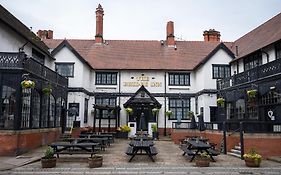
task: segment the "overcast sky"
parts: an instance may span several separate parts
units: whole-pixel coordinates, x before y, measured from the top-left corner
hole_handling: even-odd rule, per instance
[[[175,36],[184,40],[203,40],[203,31],[208,29],[213,28],[221,32],[221,39],[224,41],[233,41],[260,25],[274,16],[281,12],[281,0],[0,0],[1,5],[7,9],[27,26],[32,28],[35,33],[40,29],[50,29],[54,31],[54,38],[66,38],[93,39],[95,35],[95,10],[100,2],[104,10],[104,39],[139,40],[162,40],[166,38],[166,23],[169,21],[174,21],[175,31]]]

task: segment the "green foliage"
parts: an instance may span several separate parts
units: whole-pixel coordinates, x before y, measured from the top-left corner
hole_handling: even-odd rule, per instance
[[[251,148],[249,152],[249,153],[244,154],[243,157],[246,158],[254,159],[256,164],[259,164],[261,162],[262,156],[255,151],[255,149]]]
[[[255,98],[257,93],[257,90],[255,89],[250,89],[252,90],[247,90],[247,94],[249,98]]]
[[[194,112],[192,111],[190,111],[189,110],[188,115],[190,119],[194,116]]]
[[[21,83],[22,88],[34,88],[35,86],[35,85],[34,81],[28,80],[23,80]]]
[[[127,115],[131,115],[133,113],[133,109],[129,107],[125,109],[127,114]]]
[[[166,116],[170,117],[172,115],[172,111],[169,110],[165,112]]]
[[[131,130],[131,129],[128,125],[125,125],[121,126],[119,130],[122,132],[130,132]]]
[[[221,97],[217,99],[217,104],[220,106],[224,106],[225,102],[225,99]]]
[[[152,132],[157,132],[158,128],[157,130],[157,125],[156,124],[152,124],[151,126]]]
[[[153,108],[152,111],[153,116],[157,115],[158,114],[160,109],[156,108]]]
[[[52,92],[52,86],[49,84],[48,86],[42,89],[42,91],[45,95],[46,94],[50,95]]]
[[[51,147],[47,147],[47,148],[44,153],[44,158],[49,159],[54,157],[54,153],[55,153],[54,149]]]

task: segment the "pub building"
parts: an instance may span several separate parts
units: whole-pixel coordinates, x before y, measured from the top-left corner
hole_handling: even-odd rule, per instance
[[[66,113],[67,95],[68,79],[54,71],[55,59],[50,53],[47,46],[28,28],[2,6],[0,4],[0,95],[1,99],[0,104],[0,155],[17,155],[25,152],[33,148],[50,143],[56,140],[64,130]],[[52,37],[52,32],[47,30],[46,36]]]
[[[131,135],[134,135],[136,131],[143,129],[151,133],[151,124],[157,124],[160,134],[168,135],[171,131],[173,122],[190,122],[189,110],[196,115],[202,114],[204,117],[204,121],[216,121],[217,109],[217,79],[219,79],[230,76],[230,63],[235,57],[231,49],[232,42],[220,42],[220,32],[213,29],[207,30],[203,32],[204,41],[178,41],[175,39],[174,26],[174,22],[168,21],[166,29],[166,39],[160,41],[152,40],[108,40],[103,38],[103,22],[104,10],[100,4],[96,9],[96,33],[94,39],[55,39],[46,37],[44,30],[39,31],[38,34],[52,51],[52,55],[56,60],[55,62],[57,71],[62,75],[68,77],[69,82],[68,105],[75,105],[79,112],[75,119],[80,121],[81,127],[92,127],[96,131],[116,131],[117,127],[128,124],[132,129]],[[67,128],[70,128],[74,119],[73,115],[69,115],[67,122]],[[132,108],[133,111],[131,115],[126,115],[126,108]],[[144,113],[144,124],[140,125],[140,115]],[[151,109],[160,109],[158,114],[153,113]],[[172,111],[172,116],[165,115],[166,111]]]

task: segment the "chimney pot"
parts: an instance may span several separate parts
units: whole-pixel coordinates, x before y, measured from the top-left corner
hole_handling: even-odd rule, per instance
[[[219,31],[217,31],[214,29],[208,29],[210,30],[206,30],[203,32],[204,40],[204,41],[209,42],[215,42],[220,41],[220,36],[221,36]]]
[[[44,39],[53,39],[53,31],[51,30],[38,30],[37,35],[39,38]]]
[[[167,34],[167,45],[169,46],[173,46],[175,45],[174,30],[174,23],[171,21],[170,20],[167,24],[166,30]]]
[[[98,8],[96,8],[96,29],[95,42],[101,44],[103,43],[103,18],[104,12],[102,7],[99,3]]]

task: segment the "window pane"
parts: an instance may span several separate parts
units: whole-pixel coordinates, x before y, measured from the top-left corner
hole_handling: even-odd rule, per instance
[[[40,112],[40,95],[35,89],[33,93],[32,104],[32,128],[39,128]]]
[[[179,75],[174,75],[174,80],[175,78],[174,82],[175,80],[175,85],[179,85]]]
[[[47,127],[48,125],[48,117],[49,101],[49,95],[45,94],[43,95],[42,104],[42,116],[41,123],[41,127]]]
[[[184,85],[184,75],[180,75],[179,78],[180,79],[179,82],[180,85]]]
[[[49,119],[49,127],[54,127],[55,125],[55,107],[56,103],[55,105],[55,100],[53,96],[51,94],[50,96],[50,103],[49,114],[50,118]]]
[[[112,84],[117,84],[117,74],[115,73],[113,74],[112,75]]]
[[[169,84],[172,85],[174,84],[174,76],[173,75],[169,75]]]
[[[14,118],[16,110],[16,90],[10,86],[4,85],[2,87],[2,98],[0,103],[2,103],[1,114],[3,114],[4,115],[0,115],[0,128],[11,129],[15,128],[14,127]]]
[[[59,74],[63,76],[69,77],[73,77],[74,75],[73,68],[74,70],[74,64],[72,63],[57,63],[56,65],[56,69]]]
[[[56,120],[55,118],[56,122],[56,127],[60,127],[61,123],[60,125],[61,121],[62,107],[62,98],[61,97],[57,99],[56,106]]]
[[[21,123],[21,128],[29,128],[30,115],[31,103],[31,88],[25,89],[27,88],[23,88],[22,93],[22,106]]]

